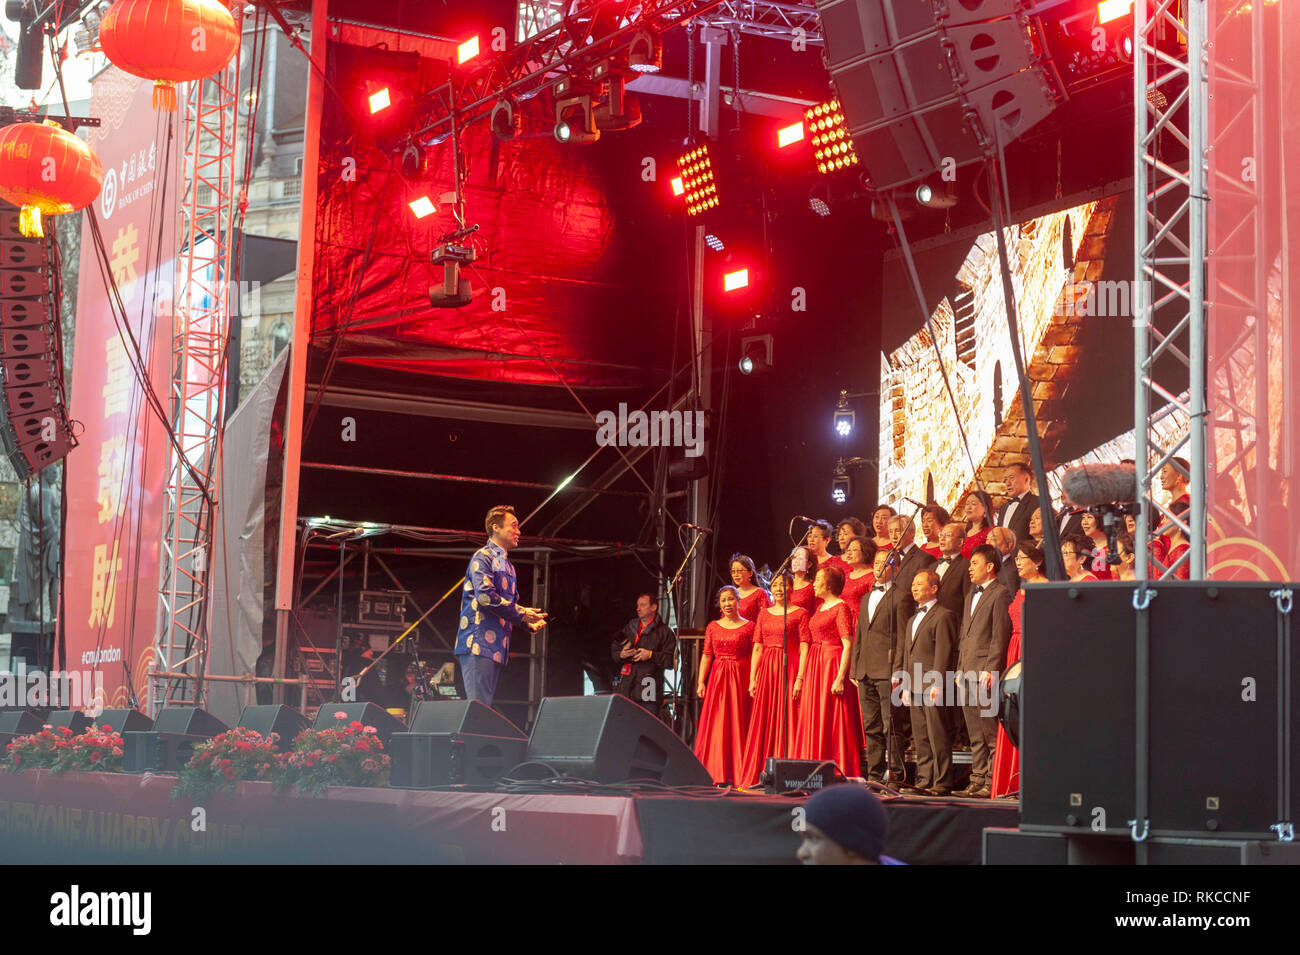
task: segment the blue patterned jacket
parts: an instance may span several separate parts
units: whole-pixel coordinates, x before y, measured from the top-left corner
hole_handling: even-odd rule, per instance
[[[511,627],[515,624],[524,622],[524,618],[517,601],[516,571],[505,550],[492,540],[471,557],[462,591],[462,601],[455,650],[456,655],[483,655],[503,666],[508,663]]]

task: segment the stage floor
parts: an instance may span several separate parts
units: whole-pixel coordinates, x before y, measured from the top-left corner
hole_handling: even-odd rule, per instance
[[[97,773],[54,774],[39,770],[0,775],[0,847],[7,862],[60,864],[74,862],[150,863],[377,864],[408,863],[479,864],[794,864],[800,837],[796,827],[803,798],[731,792],[683,794],[600,787],[596,794],[380,789],[332,787],[320,798],[273,793],[269,783],[243,782],[232,795],[213,796],[197,811],[191,801],[170,798],[174,776]],[[910,864],[980,864],[984,827],[1016,827],[1020,814],[1015,800],[899,797],[885,800],[891,818],[886,853]]]

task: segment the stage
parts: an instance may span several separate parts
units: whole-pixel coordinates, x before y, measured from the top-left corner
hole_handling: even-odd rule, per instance
[[[332,787],[319,797],[278,794],[263,782],[239,782],[233,794],[210,797],[200,811],[189,800],[171,798],[175,777],[155,774],[83,773],[56,774],[35,770],[0,776],[0,850],[10,863],[391,864],[794,864],[803,798],[702,790],[679,794],[600,785],[591,793],[395,789]],[[982,831],[987,827],[1014,827],[1020,818],[1017,802],[896,796],[885,800],[891,819],[885,853],[910,864],[968,865],[981,863]]]

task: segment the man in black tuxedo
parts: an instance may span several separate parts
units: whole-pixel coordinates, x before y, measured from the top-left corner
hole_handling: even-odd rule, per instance
[[[905,748],[900,722],[894,718],[905,712],[891,710],[891,679],[902,668],[905,628],[916,607],[907,589],[894,585],[895,569],[888,561],[890,551],[880,550],[875,554],[874,567],[876,585],[862,597],[854,641],[850,651],[849,677],[858,691],[867,755],[867,779],[882,783],[886,768],[886,734],[889,738],[888,767],[891,781],[898,784],[904,777],[903,753]]]
[[[911,593],[918,609],[908,623],[902,685],[902,698],[909,708],[917,760],[916,782],[913,791],[926,795],[946,796],[952,792],[952,753],[948,727],[941,710],[952,645],[956,636],[956,617],[936,601],[940,580],[934,570],[922,569],[913,578]]]
[[[969,562],[961,553],[966,538],[965,525],[954,522],[944,526],[939,533],[939,544],[942,554],[932,569],[938,574],[940,581],[937,599],[940,605],[951,611],[959,621],[964,611],[966,600],[970,587]]]
[[[1001,565],[1000,557],[992,546],[985,544],[975,548],[970,558],[970,574],[972,585],[959,633],[958,694],[971,744],[972,757],[971,784],[959,794],[980,798],[990,797],[991,773],[997,730],[995,697],[1006,656],[1011,626],[1009,611],[1011,596],[996,578]]]
[[[1018,462],[1005,467],[1003,473],[1003,480],[1006,491],[1005,500],[998,513],[995,525],[1010,529],[1018,542],[1029,538],[1029,519],[1033,511],[1039,508],[1039,497],[1030,490],[1033,485],[1033,474],[1028,465]]]
[[[1018,540],[1016,534],[1006,527],[1000,526],[991,529],[986,542],[997,550],[1001,563],[1001,568],[998,573],[997,579],[1010,594],[1014,595],[1020,588],[1019,576],[1015,563],[1015,552]]]
[[[937,560],[934,555],[924,550],[915,543],[916,526],[900,515],[891,518],[889,522],[889,535],[894,547],[893,551],[888,552],[891,563],[895,568],[894,579],[903,589],[910,590],[910,584],[920,570],[930,568]]]

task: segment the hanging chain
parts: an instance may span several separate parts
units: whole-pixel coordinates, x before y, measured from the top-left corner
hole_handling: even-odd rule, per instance
[[[688,78],[687,121],[688,126],[687,139],[687,146],[693,145],[695,141],[694,106],[696,99],[695,68],[695,47],[697,31],[697,23],[693,20],[687,25],[688,43]]]
[[[1060,139],[1058,139],[1056,150],[1056,175],[1055,198],[1059,200],[1062,196],[1062,144]]]
[[[735,130],[739,131],[741,120],[740,113],[741,109],[740,90],[740,34],[739,29],[733,26],[730,32],[733,51],[733,100],[732,105],[735,117]]]

